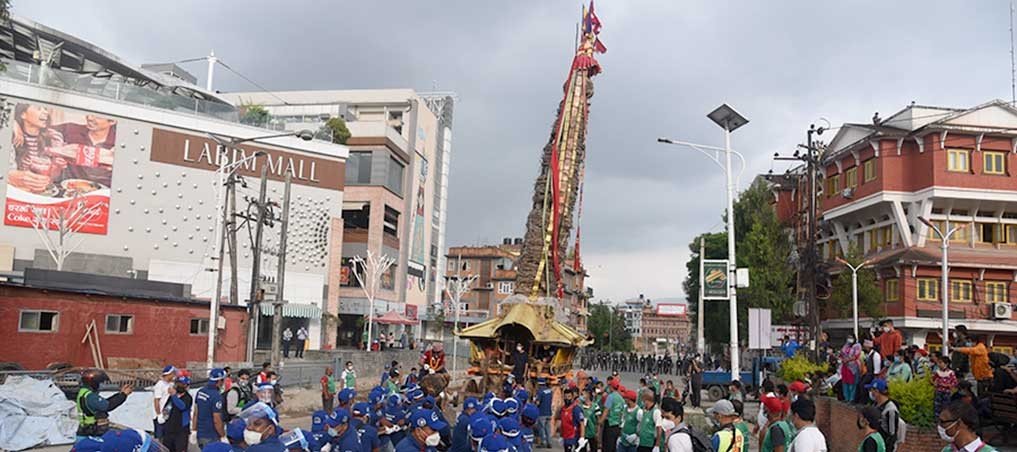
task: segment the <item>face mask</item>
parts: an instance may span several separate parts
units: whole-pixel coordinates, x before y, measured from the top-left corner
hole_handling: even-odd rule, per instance
[[[255,445],[259,444],[262,440],[262,433],[256,431],[248,430],[244,430],[244,441],[248,446]]]
[[[956,436],[956,434],[951,436],[947,433],[947,429],[941,425],[937,425],[937,431],[941,439],[952,443]],[[951,424],[951,428],[952,426],[954,424]]]
[[[863,420],[857,420],[857,427],[860,429],[864,430],[867,426],[867,422]]]
[[[894,360],[895,363],[899,363],[901,362],[901,358],[899,357],[895,357]]]
[[[712,417],[708,418],[710,423],[714,428],[718,428],[720,426],[720,422],[715,418]]]
[[[425,440],[425,445],[430,447],[434,447],[440,444],[440,437],[439,433],[435,432],[427,436]]]
[[[882,330],[884,332],[889,332],[890,330],[890,328],[888,327],[883,327]]]
[[[338,434],[337,430],[333,428],[329,428],[328,430],[328,434],[333,437],[338,436]]]
[[[798,396],[797,394],[793,394],[791,397],[791,401],[794,402],[798,400]]]
[[[854,338],[848,338],[847,341],[848,344],[854,344],[855,340]]]
[[[870,400],[876,401],[876,398],[874,394],[874,393],[870,392],[869,395]]]

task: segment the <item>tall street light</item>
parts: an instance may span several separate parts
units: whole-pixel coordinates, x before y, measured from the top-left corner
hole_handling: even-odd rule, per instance
[[[290,136],[296,136],[306,141],[313,139],[313,133],[307,129],[301,131],[281,133],[247,138],[223,137],[209,133],[208,136],[223,148],[219,157],[219,167],[216,171],[217,183],[217,203],[216,208],[219,215],[216,226],[218,237],[218,259],[217,278],[215,294],[210,304],[207,352],[206,364],[209,369],[213,367],[218,318],[219,303],[222,295],[224,255],[227,228],[231,222],[229,217],[228,194],[233,191],[236,180],[236,172],[241,167],[261,156],[268,155],[263,151],[256,151],[251,155],[236,161],[230,161],[230,150],[242,143],[259,140]],[[253,353],[253,349],[247,353]]]
[[[858,282],[857,275],[858,270],[868,265],[871,261],[867,260],[860,263],[856,266],[852,266],[848,261],[838,256],[836,260],[852,271],[852,296],[853,318],[853,332],[856,342],[859,337],[858,291],[857,286]]]
[[[457,357],[459,338],[458,339],[460,315],[461,311],[460,304],[462,296],[470,292],[472,284],[479,278],[479,274],[468,275],[464,278],[461,273],[462,267],[462,259],[460,254],[457,261],[457,271],[455,277],[450,277],[445,289],[454,306],[455,311],[453,328],[452,365],[452,374],[454,379],[457,374],[457,365],[458,361]],[[444,331],[444,325],[442,325],[442,331]]]
[[[919,220],[934,231],[940,237],[942,254],[941,259],[941,284],[940,295],[942,302],[942,331],[941,335],[942,347],[942,356],[949,356],[948,350],[949,324],[949,315],[948,311],[949,303],[948,255],[949,241],[953,234],[967,226],[966,222],[962,225],[951,228],[948,220],[945,221],[943,230],[924,217],[918,216]]]
[[[747,124],[748,120],[725,103],[711,112],[706,116],[724,130],[725,144],[723,148],[700,145],[663,138],[659,138],[657,142],[686,146],[705,154],[724,170],[726,178],[728,254],[728,287],[730,318],[730,337],[731,373],[733,381],[739,379],[740,371],[739,342],[738,337],[737,300],[735,276],[737,266],[736,261],[734,216],[733,201],[735,197],[731,161],[731,156],[733,152],[742,159],[744,168],[744,157],[732,150],[730,144],[730,136],[731,132]],[[724,152],[724,165],[720,161],[719,152]],[[707,150],[715,151],[712,156]]]

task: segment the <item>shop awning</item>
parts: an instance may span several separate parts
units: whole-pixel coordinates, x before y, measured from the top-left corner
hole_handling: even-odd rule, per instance
[[[321,309],[317,306],[309,304],[291,303],[282,304],[283,309],[282,311],[283,317],[300,318],[321,318]],[[274,315],[274,305],[268,302],[260,303],[260,309],[262,315],[270,316]]]
[[[394,311],[390,311],[383,315],[374,319],[374,323],[385,324],[408,325],[414,325],[418,323],[418,321],[408,319]]]

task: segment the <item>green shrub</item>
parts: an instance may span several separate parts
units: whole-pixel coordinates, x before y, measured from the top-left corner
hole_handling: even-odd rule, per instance
[[[931,382],[931,374],[923,378],[915,378],[908,382],[897,379],[888,380],[890,398],[895,401],[898,406],[901,416],[908,424],[924,429],[930,429],[935,425],[936,419],[934,413],[934,388]]]
[[[829,369],[825,363],[821,364],[813,363],[803,354],[798,354],[792,358],[782,361],[777,374],[780,378],[786,382],[792,382],[798,380],[803,380],[808,375],[820,371],[825,371]]]

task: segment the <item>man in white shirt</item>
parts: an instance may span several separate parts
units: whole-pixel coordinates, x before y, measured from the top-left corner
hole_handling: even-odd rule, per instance
[[[305,345],[306,341],[308,338],[308,331],[302,325],[298,330],[296,334],[296,343],[295,358],[303,358]]]
[[[288,358],[289,352],[293,337],[293,334],[290,328],[287,327],[282,334],[282,340],[283,354],[284,358]]]
[[[828,450],[824,434],[814,425],[815,415],[815,403],[810,399],[801,397],[791,404],[792,421],[798,432],[791,446],[791,452],[827,452]]]
[[[154,438],[161,439],[162,433],[162,427],[166,420],[166,416],[163,415],[163,409],[169,396],[169,388],[173,386],[177,370],[173,365],[167,365],[164,368],[160,378],[153,386],[154,432]]]
[[[665,426],[673,425],[675,427],[668,429],[665,433],[665,443],[667,452],[694,452],[691,435],[686,425],[683,421],[684,414],[683,407],[677,400],[668,397],[663,399],[661,403],[661,411]]]

